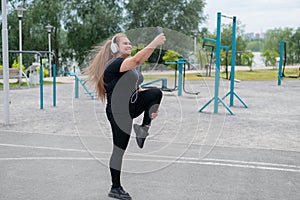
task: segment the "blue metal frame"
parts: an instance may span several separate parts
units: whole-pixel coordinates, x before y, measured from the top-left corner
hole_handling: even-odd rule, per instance
[[[243,104],[245,108],[248,108],[248,105],[234,92],[234,88],[235,78],[234,79],[235,74],[235,70],[236,46],[236,18],[234,15],[233,19],[232,32],[232,46],[231,61],[231,65],[230,82],[230,91],[221,99],[224,100],[229,94],[230,96],[230,106],[234,106],[234,96]]]
[[[285,41],[281,40],[280,43],[280,58],[278,72],[278,86],[282,85],[281,84],[281,80],[283,79],[282,73],[283,57],[284,49]]]
[[[187,61],[187,60],[183,58],[179,58],[177,61],[173,62],[165,62],[165,64],[174,64],[178,65],[178,96],[182,96],[183,84],[183,63],[184,65]]]
[[[40,63],[40,109],[43,109],[44,105],[43,107],[43,69],[42,60]],[[40,59],[42,59],[41,57]]]
[[[43,89],[43,76],[44,78],[43,72],[42,55],[42,53],[51,54],[54,56],[56,55],[52,52],[46,51],[25,51],[9,50],[9,53],[18,53],[31,54],[35,54],[40,56],[40,91],[40,109],[43,109],[44,107]],[[56,106],[56,66],[54,63],[53,69],[55,69],[54,75],[53,78],[53,106]]]
[[[97,99],[96,98],[96,97],[95,93],[91,92],[87,87],[86,85],[85,85],[87,81],[85,80],[80,79],[77,73],[69,72],[64,70],[60,70],[61,73],[64,73],[75,77],[75,98],[79,98],[79,83],[80,83],[86,92],[91,98],[93,100]]]
[[[232,116],[234,113],[223,101],[219,96],[219,91],[220,73],[220,58],[221,40],[221,16],[222,16],[220,12],[218,12],[217,15],[217,37],[215,43],[216,41],[216,61],[215,80],[215,88],[214,97],[206,103],[203,107],[199,109],[199,112],[202,112],[210,103],[214,101],[214,113],[218,113],[218,104],[221,103],[227,110]]]
[[[52,73],[53,71],[53,105],[55,108],[56,104],[56,64],[53,64]]]
[[[167,89],[167,79],[165,78],[161,78],[156,80],[155,80],[142,84],[141,87],[143,88],[149,85],[151,85],[158,82],[162,81],[162,89]]]

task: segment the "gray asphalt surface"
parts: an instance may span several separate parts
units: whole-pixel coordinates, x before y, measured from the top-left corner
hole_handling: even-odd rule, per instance
[[[142,150],[137,147],[133,134],[123,162],[122,184],[134,199],[141,200],[180,200],[184,199],[201,200],[300,200],[300,80],[289,81],[284,80],[279,88],[276,81],[243,81],[235,85],[235,91],[250,107],[246,109],[236,98],[234,107],[230,107],[236,115],[230,115],[220,103],[218,115],[213,113],[213,103],[202,112],[197,112],[214,94],[214,81],[189,81],[186,86],[188,91],[200,91],[199,96],[184,94],[179,98],[176,92],[165,92],[160,110],[160,116],[154,121],[150,131],[150,136]],[[55,199],[70,200],[93,200],[112,199],[107,196],[110,186],[108,162],[112,146],[110,127],[104,112],[105,105],[88,97],[81,87],[79,100],[74,98],[74,85],[71,83],[57,84],[57,106],[52,108],[52,86],[44,86],[44,110],[39,110],[39,87],[10,90],[10,126],[4,126],[4,115],[0,115],[0,200],[28,199],[51,200]],[[229,82],[221,80],[219,97],[223,97],[229,90]],[[224,102],[229,103],[227,97]],[[3,105],[0,110],[3,114]],[[137,123],[142,119],[138,117]],[[2,97],[4,91],[0,91]]]

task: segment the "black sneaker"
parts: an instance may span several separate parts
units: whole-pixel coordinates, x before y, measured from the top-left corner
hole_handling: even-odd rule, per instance
[[[136,141],[139,147],[142,148],[143,148],[145,140],[146,140],[146,137],[150,134],[148,133],[149,127],[142,126],[137,124],[135,124],[133,125],[134,129],[134,130],[136,134]]]
[[[121,187],[117,187],[119,188],[111,188],[111,189],[108,195],[110,197],[123,200],[130,200],[132,199],[128,192],[124,191],[125,190]]]

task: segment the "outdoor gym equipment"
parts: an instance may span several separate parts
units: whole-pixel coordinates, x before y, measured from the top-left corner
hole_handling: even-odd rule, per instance
[[[159,78],[159,79],[151,81],[148,82],[141,85],[142,88],[146,88],[150,86],[148,85],[156,84],[154,83],[161,82],[162,86],[160,89],[164,91],[170,91],[170,92],[175,90],[176,86],[175,87],[174,89],[171,89],[167,87],[167,79],[165,78]]]
[[[190,63],[187,59],[181,58],[180,57],[177,61],[171,62],[166,62],[164,63],[168,65],[170,64],[174,64],[176,65],[175,69],[174,82],[174,88],[168,88],[167,85],[167,80],[166,78],[162,78],[148,82],[145,83],[141,85],[142,88],[149,87],[149,85],[151,85],[155,83],[159,82],[163,83],[162,84],[161,90],[166,91],[171,92],[176,90],[178,91],[177,95],[180,96],[182,96],[182,91],[183,91],[188,94],[192,94],[197,95],[201,92],[191,92],[186,90],[185,85],[186,77],[186,73],[185,71],[186,65],[190,65]],[[178,76],[178,80],[177,82],[177,77]],[[178,75],[177,75],[177,71],[178,71]]]
[[[205,67],[206,72],[206,76],[210,77],[211,75],[211,70],[212,66],[213,58],[215,47],[215,45],[208,44],[206,43],[212,40],[209,38],[203,38],[203,42],[202,49],[206,50],[205,51],[205,54],[207,58],[207,60],[209,64],[206,64]],[[209,56],[208,58],[208,54],[205,47],[207,47],[211,48],[210,51]],[[202,57],[200,52],[200,60],[201,66],[203,66]]]
[[[281,84],[281,80],[285,77],[290,78],[299,78],[300,76],[300,66],[299,69],[299,74],[297,75],[293,75],[287,76],[284,74],[286,65],[286,56],[287,58],[286,51],[286,42],[282,40],[280,42],[280,57],[278,71],[278,86],[282,85]]]
[[[60,72],[66,74],[70,76],[74,76],[75,78],[75,98],[79,98],[79,83],[81,84],[84,89],[87,95],[88,94],[91,98],[93,100],[97,99],[96,98],[96,94],[95,93],[90,91],[86,85],[87,81],[88,80],[81,79],[78,75],[77,73],[69,72],[64,70],[60,70]]]
[[[210,100],[202,107],[199,110],[199,112],[202,112],[210,103],[214,101],[214,113],[218,113],[218,104],[221,103],[227,110],[232,116],[234,113],[224,102],[223,100],[229,95],[230,95],[230,106],[233,106],[234,102],[234,96],[238,98],[239,101],[243,104],[245,108],[248,108],[247,104],[244,102],[242,100],[234,91],[234,82],[235,62],[236,40],[236,17],[229,17],[222,15],[219,11],[217,14],[217,35],[216,40],[212,41],[216,43],[216,60],[215,81],[215,88],[214,97]],[[223,17],[233,19],[232,32],[232,48],[231,67],[230,82],[231,80],[230,87],[230,92],[229,92],[221,99],[219,96],[219,92],[220,70],[220,59],[221,39],[221,17]]]
[[[185,63],[184,62],[183,73],[183,84],[182,88],[183,86],[183,91],[188,94],[197,95],[201,92],[195,92],[187,91],[185,87],[186,77],[186,66],[189,66],[190,68],[191,64],[187,59]]]
[[[182,91],[183,91],[188,94],[193,94],[197,95],[200,93],[198,92],[188,92],[185,88],[185,65],[189,63],[187,59],[181,58],[180,57],[177,61],[173,62],[165,62],[165,64],[176,64],[176,65],[178,69],[178,96],[182,96]],[[177,68],[175,71],[175,74],[177,74]],[[176,85],[176,81],[175,79],[175,83]]]
[[[51,54],[54,56],[56,55],[52,52],[44,51],[27,51],[21,50],[23,51],[14,50],[10,50],[7,52],[11,53],[15,53],[30,54],[34,54],[39,55],[40,59],[40,109],[42,109],[44,108],[43,91],[43,71],[42,58],[42,54]],[[56,64],[54,64],[52,65],[53,71],[53,105],[55,108],[56,104]]]
[[[215,40],[210,38],[203,38],[203,43],[202,48],[206,50],[205,46],[206,47],[210,47],[211,48],[209,60],[207,57],[207,59],[209,62],[210,63],[205,66],[206,72],[206,76],[210,77],[211,75],[211,71],[213,59],[214,51],[215,53]],[[228,74],[228,61],[229,47],[227,46],[222,46],[221,44],[220,48],[225,50],[226,54],[225,59],[225,67],[226,79],[229,79]],[[201,66],[203,65],[201,56],[200,54],[200,58]],[[212,43],[214,43],[214,44],[209,44],[209,42]],[[207,56],[207,53],[206,54]]]
[[[161,82],[162,85],[160,89],[163,91],[171,92],[176,90],[177,88],[176,82],[177,80],[177,65],[176,67],[174,77],[174,81],[175,83],[174,88],[168,88],[167,85],[167,79],[165,78],[160,78],[156,80],[151,81],[141,84],[142,89],[143,88],[147,88],[152,87],[150,86],[156,83]],[[141,66],[138,66],[137,70],[138,69],[141,73]]]

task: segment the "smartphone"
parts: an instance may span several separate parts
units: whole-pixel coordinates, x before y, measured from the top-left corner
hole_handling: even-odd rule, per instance
[[[162,27],[158,26],[157,25],[157,30],[158,34],[164,33],[163,32],[163,31]]]

